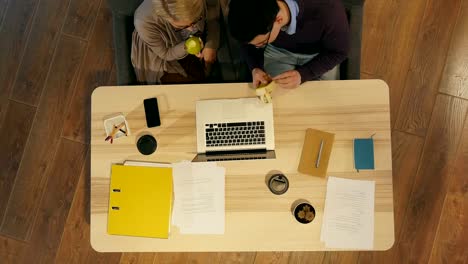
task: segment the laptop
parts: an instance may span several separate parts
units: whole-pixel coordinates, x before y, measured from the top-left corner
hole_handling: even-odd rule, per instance
[[[275,147],[273,115],[273,108],[272,104],[265,104],[256,98],[241,98],[239,99],[203,100],[196,102],[197,149],[198,154],[193,161],[197,162],[261,159],[274,159],[276,156],[274,151]]]

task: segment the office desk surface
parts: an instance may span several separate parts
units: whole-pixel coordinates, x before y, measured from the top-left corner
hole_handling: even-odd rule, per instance
[[[329,164],[328,175],[346,178],[372,180],[376,181],[374,250],[385,250],[391,247],[394,241],[394,230],[390,115],[388,86],[381,80],[361,80],[357,81],[330,81],[308,82],[293,90],[277,89],[273,95],[276,149],[276,160],[266,160],[218,162],[226,169],[225,204],[225,235],[181,235],[176,227],[172,226],[170,238],[166,240],[146,238],[107,235],[107,212],[111,164],[131,160],[170,162],[193,159],[196,152],[195,102],[201,99],[253,97],[255,92],[246,84],[167,85],[122,87],[98,87],[92,95],[91,131],[91,244],[95,250],[104,252],[113,251],[166,251],[321,251],[328,250],[320,240],[326,188],[326,179],[309,176],[297,172],[306,129],[311,128],[327,131],[335,134],[335,140]],[[356,172],[353,165],[353,138],[368,138],[375,133],[375,170]],[[132,135],[117,139],[112,145],[104,141],[105,135],[103,124],[105,117],[120,112],[126,116]],[[297,223],[291,213],[291,204],[298,199],[307,199],[316,209],[316,219],[308,225]],[[279,197],[271,193],[265,184],[266,175],[276,170],[282,172],[290,179],[290,189]],[[150,129],[146,127],[143,100],[151,97],[158,97],[162,126]],[[158,149],[153,155],[144,156],[139,153],[135,145],[138,136],[147,132],[153,133],[158,142]]]

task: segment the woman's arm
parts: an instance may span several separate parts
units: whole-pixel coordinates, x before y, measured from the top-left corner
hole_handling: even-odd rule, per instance
[[[144,19],[139,19],[136,14],[134,23],[136,31],[140,37],[154,53],[162,59],[167,61],[171,61],[178,60],[187,56],[184,43],[183,41],[172,47],[167,47],[166,42],[160,32],[157,25],[153,22],[149,22],[148,20]]]
[[[220,26],[219,21],[220,7],[219,0],[206,0],[207,10],[206,18],[207,24],[207,35],[206,39],[205,48],[218,49],[220,40]]]

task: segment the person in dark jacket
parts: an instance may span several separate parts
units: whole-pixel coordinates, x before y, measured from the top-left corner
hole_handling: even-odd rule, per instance
[[[346,59],[350,44],[349,27],[344,7],[340,0],[233,0],[229,3],[228,26],[232,36],[241,42],[241,54],[246,61],[252,73],[253,83],[255,87],[274,81],[282,88],[297,88],[302,82],[320,79],[339,79],[337,66]]]

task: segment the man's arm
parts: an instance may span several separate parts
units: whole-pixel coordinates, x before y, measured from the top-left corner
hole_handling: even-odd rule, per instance
[[[344,7],[341,3],[338,3],[334,6],[330,7],[324,17],[328,18],[326,25],[324,37],[322,38],[321,42],[323,49],[320,53],[309,62],[304,65],[296,68],[301,76],[301,82],[303,82],[317,79],[325,73],[329,71],[345,60],[349,52],[350,40],[349,27]]]
[[[252,45],[248,44],[241,44],[240,47],[240,51],[242,59],[245,60],[250,70],[251,71],[256,68],[262,69],[263,71],[264,65],[264,49],[259,49]]]

